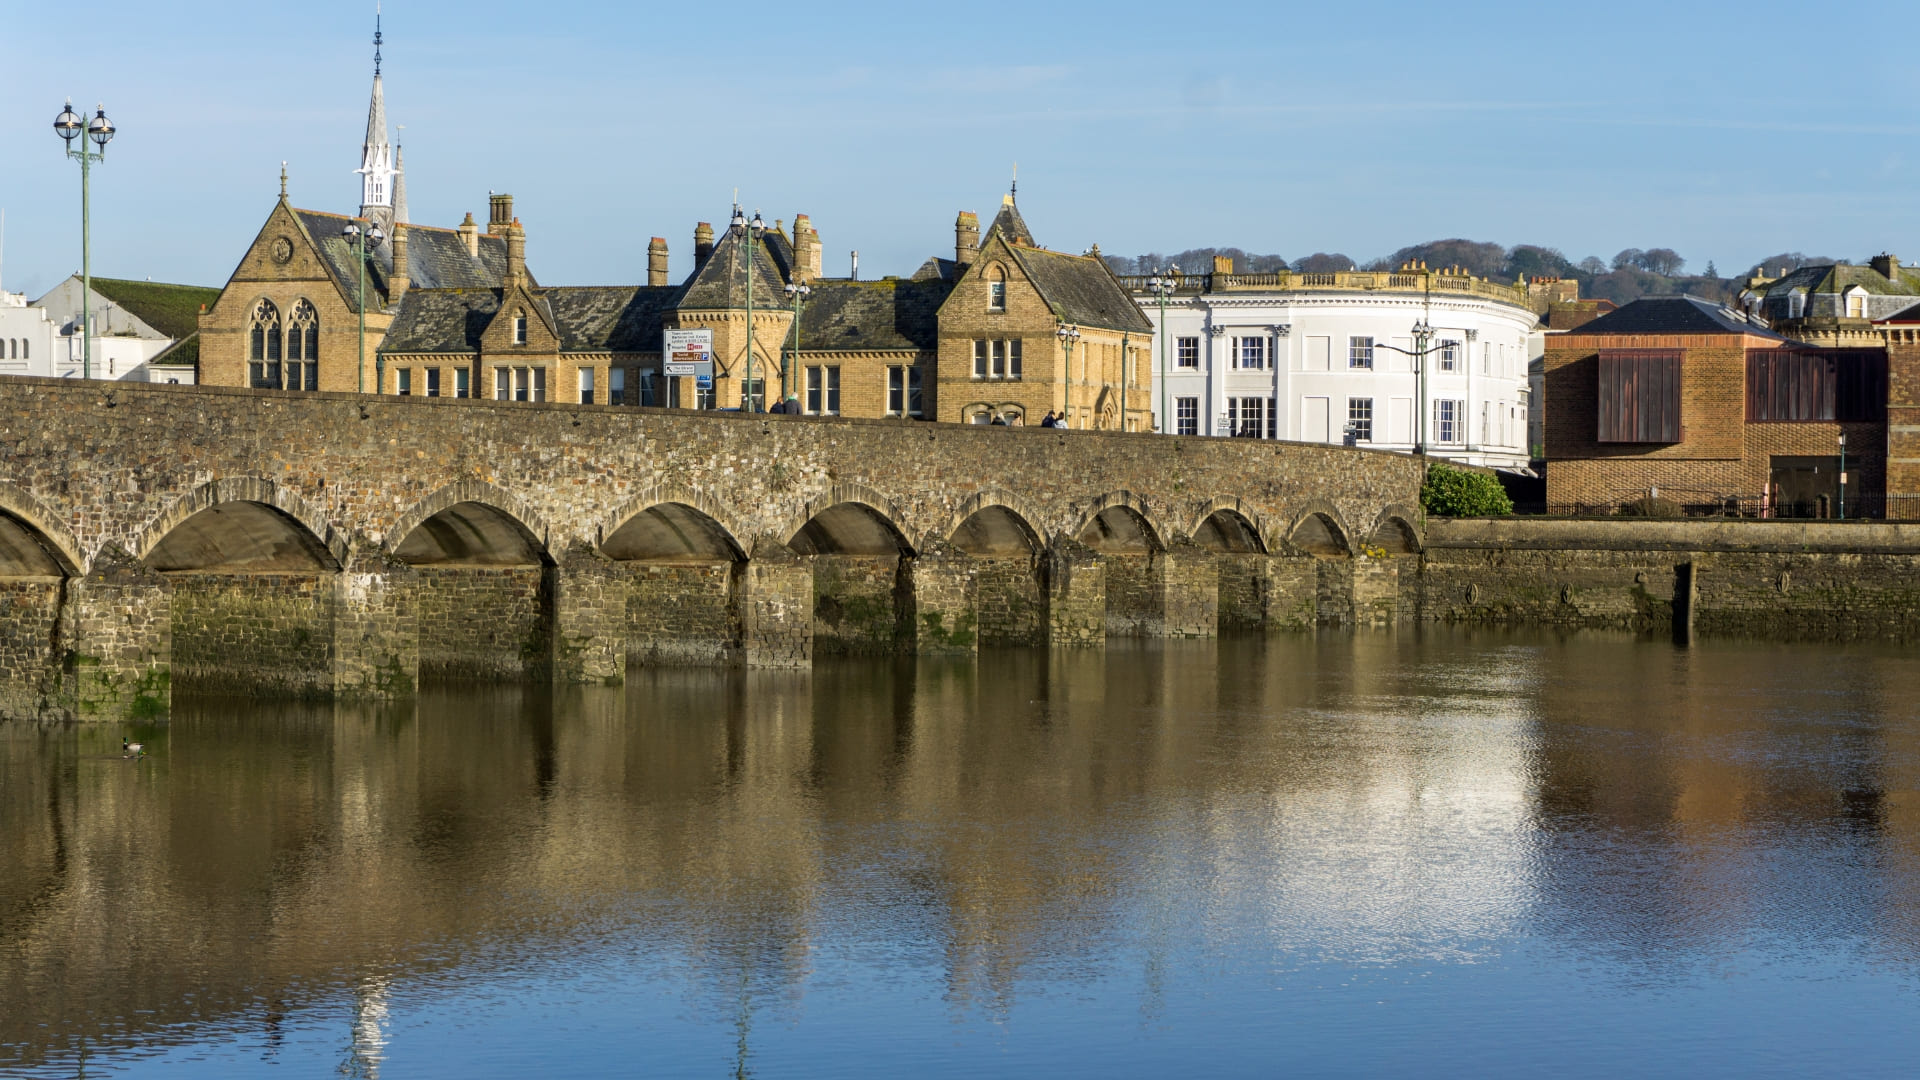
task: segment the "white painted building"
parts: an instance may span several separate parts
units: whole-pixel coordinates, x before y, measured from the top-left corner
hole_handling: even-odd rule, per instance
[[[218,297],[217,289],[95,277],[88,300],[93,337],[91,376],[96,379],[191,384],[196,380],[198,306]],[[0,374],[79,379],[87,369],[82,321],[82,283],[77,275],[65,279],[31,304],[21,294],[0,294]]]
[[[56,355],[64,355],[64,342],[59,335],[57,326],[45,310],[29,304],[26,295],[0,291],[0,375],[48,375],[52,373]]]
[[[1357,446],[1411,452],[1423,441],[1432,455],[1495,468],[1525,469],[1528,465],[1528,337],[1538,321],[1525,288],[1416,267],[1397,272],[1235,274],[1221,266],[1211,275],[1185,275],[1166,299],[1164,336],[1153,341],[1153,403],[1157,430],[1180,434],[1230,435],[1341,444],[1350,427]],[[1147,277],[1123,277],[1159,333],[1162,302],[1147,289]],[[1423,321],[1433,329],[1424,388],[1418,373],[1414,327]]]

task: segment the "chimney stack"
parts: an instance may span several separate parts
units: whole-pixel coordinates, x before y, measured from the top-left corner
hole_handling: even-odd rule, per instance
[[[697,222],[694,239],[694,253],[696,264],[696,272],[704,266],[713,253],[714,245],[714,233],[712,225],[707,222]]]
[[[859,252],[855,250],[851,252],[851,269],[850,280],[858,281],[859,259]]]
[[[796,284],[806,284],[816,275],[815,266],[817,237],[812,230],[809,215],[797,214],[794,221],[794,258],[793,279]]]
[[[516,217],[502,229],[506,232],[507,256],[507,272],[506,277],[509,284],[524,286],[527,282],[525,263],[525,231]]]
[[[505,232],[509,225],[516,220],[513,214],[513,197],[509,194],[490,194],[490,219],[487,231],[489,235],[499,235]]]
[[[648,249],[648,286],[666,286],[669,282],[668,245],[664,238],[654,236],[650,241]]]
[[[463,222],[458,228],[460,241],[471,258],[479,258],[478,228],[472,214],[468,211]]]
[[[389,279],[389,300],[392,305],[398,305],[410,286],[410,267],[408,259],[408,224],[403,221],[396,221],[393,227],[391,242],[393,269]]]
[[[1233,274],[1233,259],[1229,256],[1223,256],[1215,255],[1213,259],[1213,273],[1220,274]]]
[[[1898,258],[1884,252],[1871,260],[1872,267],[1883,276],[1892,281],[1899,281],[1900,263]]]
[[[812,227],[809,220],[808,227],[809,249],[808,275],[810,280],[821,277],[823,273],[823,252],[818,231]]]
[[[955,261],[961,268],[970,265],[978,255],[980,240],[980,227],[977,213],[962,210],[957,216],[955,223]]]

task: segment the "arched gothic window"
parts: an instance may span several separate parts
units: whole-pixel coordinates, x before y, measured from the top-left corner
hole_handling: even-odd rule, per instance
[[[270,300],[261,299],[251,313],[249,330],[250,384],[253,388],[280,389],[283,385],[281,360],[282,355],[281,321],[278,309]]]
[[[1006,307],[1006,275],[1002,268],[997,266],[990,268],[988,275],[988,286],[989,290],[988,307],[989,311],[1004,311]]]
[[[286,337],[286,357],[287,361],[285,387],[291,390],[317,391],[318,329],[317,312],[308,300],[300,299],[289,315]]]

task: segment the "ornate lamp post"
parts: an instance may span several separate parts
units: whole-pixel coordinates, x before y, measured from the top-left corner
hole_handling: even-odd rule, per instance
[[[793,303],[793,344],[791,352],[792,365],[797,367],[801,341],[801,315],[805,299],[811,292],[810,286],[795,280],[784,287]],[[788,364],[783,362],[780,375],[780,386],[783,403],[789,391],[788,374]]]
[[[1434,330],[1424,318],[1416,322],[1412,329],[1415,345],[1415,358],[1417,378],[1417,390],[1419,418],[1417,424],[1418,438],[1415,453],[1423,456],[1426,452],[1428,414],[1426,360]]]
[[[1176,287],[1172,269],[1167,267],[1149,278],[1148,289],[1157,299],[1159,310],[1159,378],[1161,390],[1159,416],[1163,434],[1170,415],[1167,406],[1167,384],[1168,374],[1166,350],[1166,313],[1167,297]]]
[[[753,349],[753,289],[755,252],[766,231],[766,227],[760,213],[756,212],[750,223],[746,220],[742,209],[736,204],[731,223],[732,228],[744,234],[749,241],[746,257],[746,362],[742,390],[741,411],[754,412],[752,397],[754,362]]]
[[[1074,345],[1081,338],[1081,333],[1077,327],[1063,324],[1055,331],[1062,344],[1063,352],[1062,377],[1063,387],[1063,413],[1070,415],[1071,388],[1070,369],[1071,353]],[[1063,426],[1069,426],[1063,422]]]
[[[104,161],[105,146],[115,136],[116,128],[105,115],[103,106],[98,106],[95,117],[86,121],[72,110],[70,97],[53,123],[55,131],[66,142],[66,155],[80,161],[82,180],[83,285],[81,331],[83,339],[83,379],[91,379],[92,336],[90,318],[90,166],[94,160]],[[90,140],[98,147],[97,151],[87,149],[86,140]],[[84,131],[86,138],[75,144]]]
[[[363,231],[358,222],[365,219],[354,219],[343,228],[342,233],[356,253],[359,272],[357,304],[359,311],[359,331],[357,383],[359,392],[364,393],[365,349],[365,336],[366,263],[369,243],[375,248],[387,238],[376,222]],[[377,361],[376,382],[376,393],[384,393],[384,379],[383,362]]]

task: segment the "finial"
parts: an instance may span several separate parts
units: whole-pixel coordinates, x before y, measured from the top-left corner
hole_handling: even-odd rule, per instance
[[[1009,202],[1017,201],[1017,161],[1013,163],[1012,178],[1009,195]]]
[[[381,47],[383,38],[381,27],[382,3],[377,0],[376,5],[376,31],[373,41],[375,48],[375,76],[379,77],[381,73]]]
[[[287,196],[287,182],[288,176],[286,167],[287,163],[283,160],[281,167],[279,180],[280,184],[280,196],[281,200],[285,200]]]

